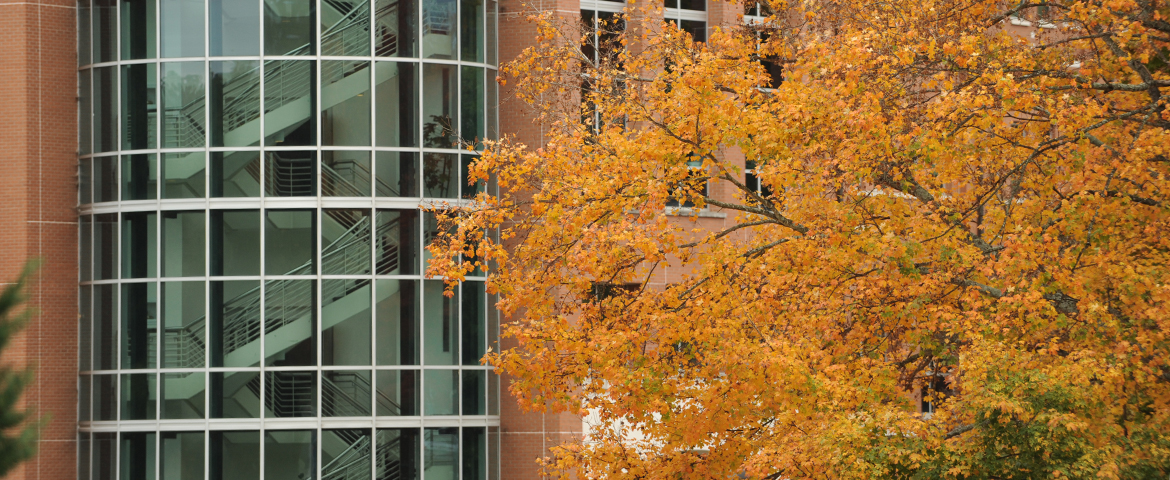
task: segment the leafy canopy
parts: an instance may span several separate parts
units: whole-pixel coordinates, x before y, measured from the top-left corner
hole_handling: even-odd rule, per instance
[[[551,14],[534,14],[540,41],[509,66],[510,80],[547,126],[545,144],[533,149],[508,139],[491,145],[471,173],[498,181],[499,191],[450,216],[452,232],[434,244],[431,272],[461,279],[477,262],[455,263],[455,253],[495,264],[489,287],[499,293],[513,347],[487,359],[516,378],[510,390],[527,408],[589,413],[598,421],[586,440],[556,448],[549,469],[594,478],[868,478],[1146,478],[1170,473],[1170,342],[1170,266],[1170,109],[1170,2],[1147,0],[961,1],[773,0],[764,6],[775,14],[753,27],[716,29],[704,45],[631,3],[627,19],[584,30]],[[935,411],[923,417],[911,392],[922,390]],[[746,181],[744,160],[753,162],[762,189]],[[766,72],[780,66],[787,80],[775,88]],[[671,199],[694,208],[663,208]]]

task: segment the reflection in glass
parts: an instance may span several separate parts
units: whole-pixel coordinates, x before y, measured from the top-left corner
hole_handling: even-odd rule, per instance
[[[314,258],[316,245],[315,224],[316,212],[311,210],[267,210],[266,214],[265,229],[265,273],[271,275],[311,275],[316,273]]]
[[[161,96],[163,148],[203,147],[205,142],[204,62],[173,62],[162,64],[162,92]]]
[[[109,156],[107,157],[97,157],[92,159],[93,169],[93,198],[95,203],[118,201],[117,164],[118,157]]]
[[[442,428],[424,428],[424,468],[423,477],[427,480],[459,480],[459,429],[455,427],[446,427]]]
[[[92,56],[91,36],[92,14],[89,0],[77,0],[77,31],[78,43],[77,48],[78,62],[78,66],[90,65]]]
[[[205,389],[205,374],[201,372],[190,372],[186,373],[162,373],[163,385],[162,406],[160,418],[165,419],[204,419]]]
[[[484,62],[484,0],[461,0],[460,16],[461,59],[465,62]]]
[[[92,377],[93,379],[93,421],[106,421],[117,420],[118,375],[96,375]]]
[[[464,427],[462,431],[462,480],[487,480],[487,436],[485,427]]]
[[[485,134],[488,139],[495,139],[499,138],[498,125],[498,86],[496,81],[497,73],[494,71],[487,71],[487,76],[485,100],[486,124]]]
[[[444,198],[451,199],[458,198],[459,184],[459,154],[424,152],[423,157],[423,196],[429,198]]]
[[[122,285],[121,332],[122,358],[121,369],[129,369],[156,368],[157,337],[156,304],[157,300],[155,283],[131,283]]]
[[[269,418],[285,418],[312,417],[316,416],[316,372],[301,372],[279,371],[265,373],[264,408],[264,417]],[[308,478],[295,476],[285,477],[265,477],[270,478]]]
[[[205,153],[200,151],[188,153],[163,153],[163,169],[164,182],[162,188],[162,198],[167,199],[190,198],[205,198]]]
[[[376,155],[376,175],[375,186],[376,196],[393,197],[419,197],[418,154],[415,152],[388,152],[378,151]]]
[[[205,245],[205,213],[201,211],[187,212],[163,211],[163,277],[181,277],[200,276],[204,275]]]
[[[156,158],[155,154],[122,155],[122,200],[154,200],[157,195],[157,181],[158,175]]]
[[[252,372],[211,372],[210,391],[210,418],[260,418],[260,372]]]
[[[455,31],[455,23],[457,19],[457,4],[455,0],[423,0],[422,5],[423,13],[422,36],[423,54],[424,58],[449,59],[455,59],[457,54],[457,35]]]
[[[117,0],[93,0],[93,63],[103,63],[117,60],[117,4]]]
[[[260,151],[244,151],[242,152],[211,152],[210,162],[211,180],[211,194],[212,198],[227,197],[260,197]]]
[[[210,0],[208,5],[210,18],[209,27],[210,56],[255,56],[260,54],[259,47],[259,10],[256,0]]]
[[[117,286],[113,284],[93,285],[93,317],[93,346],[94,370],[112,370],[117,368],[117,349],[118,341],[116,309],[116,303],[117,297],[115,291]]]
[[[122,60],[152,58],[156,57],[155,44],[155,0],[121,0],[121,56]]]
[[[212,146],[226,146],[233,147],[258,145],[260,140],[260,62],[252,60],[239,60],[235,61],[214,61],[209,63],[210,75],[210,128]]]
[[[81,216],[79,220],[79,273],[80,281],[88,281],[92,280],[93,224],[92,216]]]
[[[79,120],[78,125],[78,151],[79,155],[84,155],[92,153],[93,114],[92,110],[92,70],[84,70],[79,72],[78,89]],[[88,197],[83,196],[83,203],[88,203]]]
[[[310,151],[267,151],[265,155],[264,183],[266,195],[277,197],[316,196],[316,152]]]
[[[445,283],[440,280],[429,280],[424,282],[424,297],[423,301],[424,309],[424,365],[453,365],[458,364],[456,354],[458,347],[458,298],[444,296]]]
[[[260,290],[258,281],[212,281],[210,285],[209,343],[210,367],[251,367],[259,364],[260,356],[259,334],[260,330]]]
[[[122,439],[120,451],[120,464],[121,480],[151,480],[156,479],[155,460],[156,434],[152,432],[125,432],[120,434]]]
[[[357,146],[370,146],[370,63],[365,61],[338,61],[322,60],[321,65],[321,125],[322,145]]]
[[[264,0],[264,55],[313,55],[315,51],[313,43],[314,35],[314,13],[316,2],[309,2],[293,0]]]
[[[265,283],[265,364],[271,366],[316,366],[316,309],[315,280],[271,280]]]
[[[418,405],[419,399],[419,371],[415,370],[377,370],[376,411],[376,416],[410,416],[419,415]]]
[[[260,435],[258,431],[240,432],[210,431],[209,436],[209,470],[211,480],[260,480]],[[298,478],[294,476],[289,478]]]
[[[148,374],[121,374],[121,420],[156,420],[156,405],[157,401],[156,386],[156,376],[153,372]]]
[[[161,442],[160,470],[162,478],[166,480],[204,480],[204,432],[160,432]]]
[[[479,365],[481,359],[486,352],[485,311],[485,286],[484,282],[466,281],[461,285],[462,301],[461,329],[462,335],[462,365]]]
[[[459,370],[424,370],[424,415],[457,415],[459,411]]]
[[[267,61],[264,68],[265,114],[264,126],[265,144],[279,146],[307,146],[316,144],[314,119],[315,61]],[[303,2],[305,6],[312,2]]]
[[[215,276],[260,275],[260,212],[256,210],[215,210],[210,212],[211,274]]]
[[[93,475],[93,480],[112,480],[116,479],[117,454],[116,433],[109,432],[93,433],[93,451],[92,455]]]
[[[376,93],[375,124],[377,146],[402,147],[418,147],[418,95],[417,66],[412,63],[386,62],[377,62],[375,76]]]
[[[322,4],[321,19],[321,55],[330,56],[369,56],[369,27],[370,23],[369,2],[327,2]]]
[[[321,311],[322,327],[321,349],[322,365],[371,365],[371,292],[369,279],[351,280],[341,280],[327,279],[322,281],[322,307]]]
[[[161,314],[164,331],[162,346],[162,368],[200,368],[205,366],[206,354],[204,342],[205,332],[205,283],[201,281],[191,282],[162,282],[162,303]]]
[[[122,278],[141,278],[157,276],[156,251],[156,227],[157,217],[155,212],[128,212],[123,214],[122,233]]]
[[[423,71],[423,129],[424,147],[435,148],[458,148],[455,129],[457,124],[457,117],[456,102],[458,83],[457,74],[457,67],[452,65],[430,64],[424,64]]]
[[[114,279],[117,274],[117,254],[118,250],[117,227],[117,214],[102,214],[93,216],[93,280]]]
[[[402,280],[382,279],[376,281],[377,309],[376,313],[377,365],[418,365],[418,323],[419,319],[418,280]]]
[[[484,68],[463,66],[462,70],[461,83],[461,129],[459,134],[463,141],[469,144],[477,144],[485,137],[484,124],[484,106],[485,102],[484,91]]]
[[[92,398],[92,387],[91,385],[92,377],[85,375],[79,376],[78,389],[78,422],[89,422],[92,418],[91,414]]]
[[[464,370],[462,373],[462,396],[461,415],[482,415],[486,414],[485,393],[487,370]]]
[[[420,457],[420,434],[419,429],[411,428],[401,429],[378,429],[376,435],[376,450],[379,460],[376,464],[376,472],[375,479],[380,480],[416,480],[420,478],[418,464]]]
[[[370,225],[369,210],[343,210],[323,209],[321,240],[322,244],[322,273],[328,275],[364,275],[370,273]],[[333,295],[342,298],[355,289],[354,284],[336,288],[326,289],[331,294],[322,296],[328,302]]]
[[[470,175],[470,165],[480,158],[476,155],[461,155],[461,171],[460,186],[462,198],[469,199],[475,198],[478,193],[486,191],[486,183],[480,180],[473,184]]]
[[[366,480],[370,479],[371,457],[371,451],[370,432],[367,428],[357,430],[322,430],[323,444],[329,447],[322,447],[322,479]],[[330,447],[338,445],[336,449]]]
[[[321,184],[322,194],[326,196],[353,197],[368,197],[370,193],[371,174],[370,161],[370,153],[366,151],[338,151],[329,150],[322,151]]]
[[[487,18],[486,25],[487,31],[485,36],[486,42],[486,62],[490,65],[495,65],[497,61],[497,12],[498,0],[487,0],[486,12]]]
[[[199,57],[204,56],[204,27],[203,20],[205,16],[203,0],[158,0],[161,2],[160,29],[162,57]]]
[[[129,150],[155,148],[155,135],[157,108],[155,97],[157,82],[156,64],[122,65],[121,117],[122,121],[122,149]]]
[[[376,0],[374,15],[374,33],[375,55],[381,57],[417,57],[418,52],[416,23],[417,25],[418,5],[416,0]]]
[[[92,346],[94,342],[92,334],[93,330],[91,309],[92,305],[93,286],[84,285],[79,288],[79,301],[78,312],[79,316],[78,371],[82,372],[92,370]]]
[[[274,431],[270,430],[265,432],[264,458],[265,462],[264,476],[265,480],[278,480],[309,479],[316,478],[316,466],[314,459],[316,449],[315,432],[307,430],[301,431]]]
[[[112,66],[93,69],[93,83],[92,87],[93,97],[93,148],[95,153],[106,152],[116,150],[118,143],[117,139],[118,121],[117,117],[118,101],[118,83],[117,78],[118,68]]]
[[[322,416],[331,417],[355,417],[371,415],[371,392],[370,371],[322,371],[321,388]]]
[[[420,248],[418,244],[419,228],[418,210],[378,210],[375,231],[376,247],[375,256],[377,264],[377,275],[413,275],[419,272],[419,254]]]

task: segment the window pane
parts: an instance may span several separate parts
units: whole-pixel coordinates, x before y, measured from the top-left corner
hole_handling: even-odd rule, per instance
[[[258,210],[226,210],[211,212],[211,275],[259,275],[260,257],[260,216]]]
[[[80,286],[79,293],[79,305],[78,309],[79,321],[79,325],[78,358],[79,362],[78,371],[82,372],[92,370],[92,360],[93,330],[91,309],[92,305],[93,286]]]
[[[93,433],[93,448],[92,457],[93,473],[92,478],[95,480],[115,480],[116,476],[117,454],[116,433]]]
[[[157,107],[155,98],[157,82],[156,63],[128,65],[122,67],[122,93],[121,97],[122,119],[122,149],[129,150],[155,148],[156,113]]]
[[[370,48],[369,28],[370,24],[369,3],[365,2],[321,2],[321,55],[336,56],[368,56]]]
[[[484,62],[484,7],[483,0],[461,0],[460,16],[461,59],[466,62]]]
[[[485,137],[484,126],[484,69],[477,67],[465,67],[462,70],[461,80],[462,84],[461,93],[461,129],[459,134],[463,141],[469,144],[478,144]]]
[[[429,280],[424,282],[424,319],[424,365],[453,365],[458,364],[456,354],[458,348],[457,299],[444,296],[444,282],[437,280]]]
[[[122,278],[141,278],[157,276],[156,251],[156,227],[157,217],[155,212],[128,212],[123,214],[122,245]]]
[[[321,183],[322,195],[327,196],[352,197],[366,197],[370,196],[371,171],[370,166],[370,151],[322,151]]]
[[[157,401],[156,386],[156,376],[153,372],[148,374],[127,374],[121,375],[121,420],[156,420],[156,405]]]
[[[233,61],[209,62],[210,80],[211,136],[212,146],[258,146],[260,138],[260,62],[247,60]]]
[[[315,275],[314,261],[315,251],[315,211],[301,210],[270,210],[266,212],[265,257],[265,273],[271,275]]]
[[[486,191],[486,183],[481,180],[473,184],[471,183],[469,170],[472,163],[479,159],[478,155],[466,155],[461,155],[461,167],[460,186],[462,198],[469,199],[474,199],[478,193]]]
[[[310,196],[316,196],[315,180],[316,176],[315,152],[309,151],[270,151],[265,153],[265,168],[264,179],[266,195],[277,197]]]
[[[117,67],[103,67],[93,69],[93,130],[94,152],[98,153],[112,151],[117,149],[117,139],[118,121],[117,117],[118,95]]]
[[[212,198],[227,197],[260,197],[260,151],[245,151],[243,152],[211,152],[210,164],[211,178],[211,194]]]
[[[321,344],[322,365],[370,365],[372,332],[371,321],[371,291],[369,279],[351,280],[327,280],[322,280],[322,339]]]
[[[164,270],[163,277],[180,277],[203,276],[205,271],[205,223],[205,216],[204,211],[186,212],[164,211],[163,216],[163,260]]]
[[[679,7],[683,9],[701,11],[705,10],[705,0],[679,0],[680,2]]]
[[[205,16],[203,0],[159,0],[161,4],[161,25],[160,29],[162,57],[197,57],[204,56],[203,40],[204,28],[203,20]]]
[[[371,415],[371,394],[370,371],[322,371],[322,380],[321,396],[322,406],[322,416],[331,417],[367,417]]]
[[[462,365],[480,365],[480,359],[486,354],[485,310],[485,286],[483,282],[466,281],[461,285],[462,301]]]
[[[213,431],[209,433],[209,449],[211,453],[209,459],[210,480],[258,480],[260,476],[260,432],[233,432]]]
[[[424,428],[424,455],[425,459],[423,477],[427,480],[459,480],[459,427],[446,427],[444,428]]]
[[[106,421],[117,420],[118,375],[96,375],[91,378],[93,378],[94,395],[93,400],[93,420],[98,421]]]
[[[93,277],[92,263],[93,243],[93,220],[91,216],[81,216],[79,222],[79,281],[91,281]]]
[[[424,415],[459,415],[459,372],[455,370],[424,370]]]
[[[336,210],[329,209],[323,210],[322,229],[322,274],[363,275],[370,273],[370,219],[368,210]],[[335,289],[339,295],[352,290],[352,286]]]
[[[706,42],[706,23],[702,21],[698,21],[682,20],[680,23],[681,29],[691,34],[692,37],[695,42]],[[688,2],[688,0],[683,0],[684,6],[683,8],[689,8],[685,6],[688,3],[695,3],[699,5],[697,10],[702,10],[703,0],[692,0]]]
[[[417,67],[414,63],[377,62],[375,78],[376,89],[375,126],[378,146],[403,147],[418,147],[418,98]]]
[[[94,295],[93,300],[94,304],[93,309],[94,320],[93,325],[93,340],[94,370],[111,370],[117,368],[116,360],[118,340],[117,321],[115,315],[117,298],[115,294],[116,285],[111,284],[93,285]]]
[[[258,365],[260,358],[260,290],[258,281],[231,281],[223,282],[213,281],[210,285],[210,300],[209,345],[212,367],[249,367]]]
[[[425,152],[423,156],[423,196],[429,198],[442,198],[451,199],[458,198],[459,184],[459,155],[443,153]]]
[[[93,169],[93,198],[95,203],[118,201],[117,164],[118,157],[110,156],[108,157],[98,157],[92,159]]]
[[[78,150],[80,155],[84,155],[92,153],[92,134],[94,130],[93,123],[92,98],[92,70],[84,70],[79,73],[78,94],[78,109],[79,113],[78,132]],[[89,203],[87,200],[81,203]],[[84,200],[90,197],[83,197]]]
[[[92,418],[91,411],[92,387],[91,385],[92,377],[85,375],[79,376],[78,389],[78,422],[89,422]]]
[[[377,196],[392,197],[419,197],[418,154],[414,152],[381,152],[376,152],[376,175],[375,188]]]
[[[162,133],[163,137],[162,148],[203,147],[205,142],[205,104],[204,79],[205,75],[203,62],[174,62],[162,64],[162,84],[161,105],[163,113]]]
[[[265,364],[271,366],[316,366],[316,295],[315,280],[271,280],[265,283]]]
[[[204,480],[204,432],[161,432],[161,447],[160,470],[162,478],[166,480]]]
[[[163,389],[161,419],[200,419],[205,418],[204,412],[205,398],[205,374],[201,372],[192,372],[190,373],[172,373],[162,374],[163,380]]]
[[[322,145],[370,146],[370,62],[335,61],[323,60],[321,64],[321,125]]]
[[[377,309],[376,315],[377,355],[377,365],[418,365],[418,323],[419,319],[418,280],[397,280],[385,279],[376,281]]]
[[[410,416],[419,415],[418,405],[419,399],[419,370],[378,370],[377,375],[376,408],[376,416]]]
[[[322,465],[322,479],[366,480],[370,479],[371,463],[371,451],[370,432],[367,428],[358,430],[323,430]]]
[[[264,55],[312,55],[316,52],[313,47],[314,29],[314,9],[316,2],[311,2],[292,0],[264,0],[265,5],[264,42]]]
[[[122,357],[121,369],[130,369],[157,368],[156,360],[157,354],[156,305],[157,300],[155,283],[122,284],[121,333]]]
[[[155,433],[151,432],[127,432],[121,434],[122,442],[120,453],[120,471],[122,480],[152,480],[156,478],[155,459],[156,442]]]
[[[462,450],[463,480],[487,480],[487,436],[485,427],[464,427],[462,431]]]
[[[375,0],[374,29],[375,55],[382,57],[417,57],[418,53],[416,24],[417,26],[418,4],[416,0]]]
[[[377,273],[381,275],[412,275],[418,273],[420,261],[419,257],[420,249],[418,245],[419,229],[418,210],[379,210],[375,229]]]
[[[264,474],[265,480],[277,480],[310,479],[315,478],[316,463],[314,459],[316,447],[315,431],[270,431],[265,432],[265,465]]]
[[[487,371],[483,370],[464,370],[462,373],[462,398],[461,415],[484,415],[486,412],[485,398],[486,378]]]
[[[117,225],[117,214],[102,214],[93,216],[93,252],[94,257],[93,270],[94,280],[113,279],[117,274],[117,254],[118,248]]]
[[[498,85],[496,82],[497,73],[488,69],[485,96],[486,125],[485,134],[488,139],[494,140],[499,138],[498,125]]]
[[[210,418],[260,418],[260,372],[212,372],[210,386],[211,391],[210,406]]]
[[[378,429],[376,435],[376,455],[379,460],[376,464],[376,480],[416,480],[420,479],[418,466],[419,460],[420,434],[419,429],[404,428],[406,429]]]
[[[92,51],[91,40],[92,12],[89,0],[79,0],[77,3],[77,28],[78,42],[77,46],[78,62],[78,66],[90,65]]]
[[[437,148],[458,148],[454,130],[457,123],[456,101],[458,84],[457,73],[457,67],[451,65],[425,64],[423,68],[423,93],[424,97],[423,114],[423,127],[424,147]]]
[[[497,2],[496,0],[488,0],[486,7],[486,46],[486,62],[490,65],[495,65],[497,61]]]
[[[155,0],[122,0],[121,7],[121,28],[122,32],[121,47],[121,56],[122,60],[152,58],[156,57],[155,44]]]
[[[206,169],[204,152],[192,152],[190,153],[169,153],[163,154],[163,168],[164,180],[162,198],[167,199],[190,198],[205,198],[205,175]]]
[[[314,111],[315,61],[267,61],[264,68],[265,110],[265,144],[278,146],[315,145]]]
[[[155,154],[122,155],[122,200],[154,200],[157,196],[157,181],[158,175],[156,158]]]
[[[209,28],[211,56],[254,56],[259,55],[260,6],[258,0],[209,0],[209,11],[210,21]]]
[[[423,53],[424,58],[455,59],[457,54],[457,48],[455,26],[457,5],[455,0],[424,0],[422,3],[423,13],[422,37]]]
[[[281,418],[312,417],[316,416],[316,372],[295,372],[281,371],[279,372],[266,372],[265,377],[264,404],[264,414],[266,418]],[[300,477],[295,475],[273,477],[266,474],[266,478],[284,479],[289,478],[309,478],[308,474]],[[278,457],[282,463],[292,458],[290,457],[282,458]],[[269,461],[268,465],[272,465],[272,457],[267,457]],[[273,451],[269,450],[269,456]],[[306,474],[310,472],[299,472]]]
[[[205,307],[205,283],[201,281],[192,282],[162,282],[162,305],[161,314],[164,327],[162,368],[200,368],[205,366],[206,361],[205,340],[206,336]]]
[[[117,60],[117,0],[93,0],[93,63],[103,63]]]

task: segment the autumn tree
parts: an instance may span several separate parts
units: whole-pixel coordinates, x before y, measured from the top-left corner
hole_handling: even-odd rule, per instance
[[[579,442],[558,447],[549,468],[584,478],[959,478],[1164,478],[1170,471],[1170,208],[1170,3],[1158,0],[920,0],[910,3],[866,0],[772,0],[763,7],[774,14],[752,26],[718,28],[701,44],[649,11],[628,10],[628,18],[583,29],[539,13],[540,43],[508,66],[509,80],[549,127],[546,145],[494,142],[471,170],[477,178],[498,180],[498,195],[483,195],[452,218],[454,231],[433,245],[432,272],[458,278],[481,261],[495,264],[488,287],[500,294],[506,334],[518,344],[487,359],[516,378],[510,390],[525,407],[592,414],[600,426]],[[479,262],[453,262],[459,252]],[[931,407],[923,416],[917,391]]]

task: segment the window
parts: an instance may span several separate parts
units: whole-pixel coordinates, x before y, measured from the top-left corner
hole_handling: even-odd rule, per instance
[[[693,199],[701,197],[706,197],[708,194],[708,177],[702,167],[702,162],[699,160],[688,160],[687,165],[689,170],[687,178],[683,181],[671,188],[670,198],[666,203],[666,207],[678,207],[691,208],[695,206]]]

